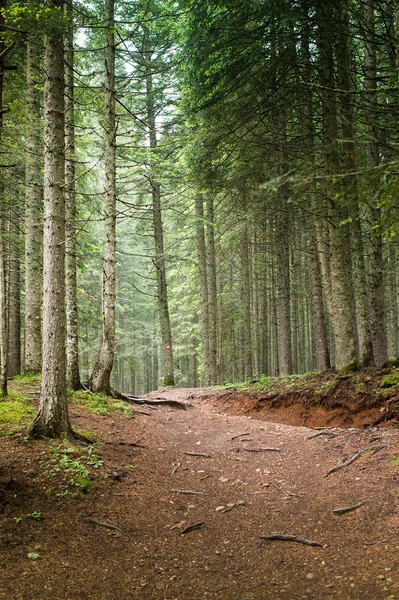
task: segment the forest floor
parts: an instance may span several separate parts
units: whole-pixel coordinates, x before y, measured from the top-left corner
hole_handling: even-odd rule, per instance
[[[86,403],[70,402],[70,419],[77,430],[89,432],[99,441],[86,449],[57,441],[31,441],[25,437],[21,423],[0,423],[0,598],[20,600],[126,600],[130,599],[173,600],[290,600],[303,599],[378,600],[399,599],[399,414],[396,403],[399,392],[399,370],[379,372],[367,371],[345,378],[327,374],[268,381],[264,390],[169,389],[147,396],[182,403],[138,407],[133,412],[107,409],[104,402],[95,415]],[[37,384],[11,384],[30,398],[29,404],[38,400]],[[310,545],[296,541],[262,539],[268,535],[291,535],[320,545]]]

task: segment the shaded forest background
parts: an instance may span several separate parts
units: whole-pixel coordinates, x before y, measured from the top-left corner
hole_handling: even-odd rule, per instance
[[[399,9],[394,1],[262,1],[143,0],[102,4],[28,0],[27,4],[1,1],[0,81],[1,85],[1,210],[0,291],[2,376],[41,370],[43,123],[44,40],[57,31],[64,40],[66,195],[67,214],[65,239],[68,337],[77,335],[79,356],[68,346],[68,361],[78,361],[81,379],[90,379],[98,350],[108,276],[102,276],[113,259],[104,258],[104,229],[111,214],[104,201],[109,150],[115,148],[116,248],[115,353],[111,384],[119,390],[138,394],[159,388],[167,375],[184,387],[335,368],[346,371],[362,366],[380,366],[399,356],[398,309]],[[107,91],[111,92],[115,108],[111,141],[107,121]],[[115,76],[110,79],[109,60],[115,64]],[[116,13],[110,22],[110,4]]]

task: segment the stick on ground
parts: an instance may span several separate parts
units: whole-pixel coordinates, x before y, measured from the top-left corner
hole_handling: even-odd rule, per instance
[[[388,444],[381,444],[383,445],[370,446],[362,449],[356,452],[349,458],[345,462],[330,469],[324,476],[326,477],[331,474],[339,470],[348,466],[369,450],[373,452],[373,454],[382,449],[388,446]]]
[[[188,490],[184,490],[172,489],[168,491],[172,493],[176,493],[188,495],[207,495],[207,493],[202,491]]]
[[[93,518],[87,517],[83,519],[83,521],[97,525],[104,528],[117,531],[122,532],[121,528],[118,527],[114,525],[104,523],[97,520]]]
[[[370,500],[364,500],[354,505],[346,507],[334,509],[332,512],[333,515],[338,516],[354,511],[366,504],[370,502]]]
[[[205,525],[205,523],[204,522],[200,522],[193,525],[187,527],[180,532],[179,533],[178,535],[184,535],[193,531],[196,530],[203,528]]]
[[[274,541],[286,541],[300,543],[305,545],[321,547],[323,548],[325,547],[322,543],[314,541],[307,540],[307,539],[291,535],[271,534],[273,535],[263,535],[258,537],[263,540]]]

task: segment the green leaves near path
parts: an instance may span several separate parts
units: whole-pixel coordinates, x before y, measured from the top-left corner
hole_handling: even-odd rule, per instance
[[[68,394],[69,403],[73,404],[80,405],[94,414],[107,416],[114,412],[122,413],[128,417],[132,416],[133,410],[130,405],[122,401],[118,400],[99,394],[88,391],[79,391],[75,392],[70,390]]]

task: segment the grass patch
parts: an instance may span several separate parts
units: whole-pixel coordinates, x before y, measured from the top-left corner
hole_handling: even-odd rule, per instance
[[[106,416],[109,415],[113,412],[119,412],[129,417],[133,414],[133,410],[131,406],[123,401],[114,399],[106,396],[85,390],[81,391],[76,391],[68,390],[68,398],[69,402],[82,406],[94,414]]]
[[[35,410],[27,397],[11,390],[6,399],[0,398],[0,426],[2,430],[8,430],[11,426],[15,432],[15,426],[19,426],[24,427],[30,421]]]
[[[26,385],[41,384],[42,378],[42,377],[41,373],[33,374],[35,373],[31,373],[29,374],[19,375],[15,376],[12,380],[12,382],[18,385],[19,388],[22,385]]]

